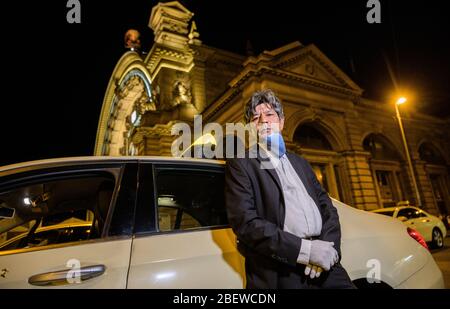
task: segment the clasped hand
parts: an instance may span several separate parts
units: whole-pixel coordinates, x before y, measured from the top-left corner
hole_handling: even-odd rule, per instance
[[[318,240],[312,240],[311,243],[311,247],[309,263],[305,266],[305,275],[309,275],[311,279],[312,278],[318,278],[323,271],[329,271],[333,265],[337,263],[339,259],[339,255],[334,247],[334,243],[326,241]]]

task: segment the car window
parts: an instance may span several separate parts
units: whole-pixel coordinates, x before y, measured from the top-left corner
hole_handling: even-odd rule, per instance
[[[180,207],[167,207],[159,205],[158,211],[158,215],[159,227],[160,231],[182,230],[200,227],[202,226],[199,221],[194,218]]]
[[[423,217],[423,213],[419,210],[415,209],[413,209],[412,216],[413,219]]]
[[[29,248],[99,238],[105,225],[107,214],[110,206],[115,184],[114,176],[105,173],[68,176],[58,179],[37,180],[0,192],[0,199],[4,205],[15,210],[14,218],[4,218],[0,223],[0,251]]]
[[[8,250],[19,249],[25,247],[32,247],[41,246],[64,243],[77,241],[81,241],[91,239],[92,233],[91,235],[92,223],[88,222],[83,224],[80,223],[76,224],[67,224],[59,227],[55,226],[46,227],[43,231],[36,231],[33,237],[28,240],[28,243],[21,245],[21,243],[27,235],[27,233],[24,233],[13,239],[15,241],[9,242],[2,247],[1,248],[2,251]]]
[[[398,211],[397,217],[403,216],[407,218],[408,219],[413,219],[418,218],[422,216],[420,210],[417,210],[413,208],[405,208]]]
[[[159,231],[185,230],[205,227],[222,226],[228,224],[224,203],[224,174],[220,171],[171,169],[163,168],[156,169],[156,189]]]
[[[36,222],[36,220],[30,220],[29,222],[22,224],[11,229],[7,232],[1,233],[0,236],[0,251],[16,249],[18,246],[20,242],[28,233],[31,228]],[[6,223],[8,219],[2,219],[5,221],[2,223]]]
[[[417,216],[421,218],[422,217],[427,217],[427,215],[422,211],[418,211]]]
[[[406,219],[411,219],[412,217],[412,216],[414,209],[408,208],[403,208],[405,209],[400,209],[398,212],[397,217],[401,217],[402,216],[408,218]]]

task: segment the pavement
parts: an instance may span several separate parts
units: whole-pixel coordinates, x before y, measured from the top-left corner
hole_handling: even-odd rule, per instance
[[[432,249],[431,252],[437,264],[443,273],[444,281],[446,289],[450,289],[450,237],[448,236],[447,236],[444,241],[444,247],[441,249]],[[450,231],[447,232],[450,233]]]

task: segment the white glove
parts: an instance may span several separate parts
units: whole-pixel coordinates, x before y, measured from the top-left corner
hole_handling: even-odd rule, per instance
[[[305,266],[305,275],[309,275],[311,279],[318,278],[323,271],[324,270],[320,267],[315,265],[309,264]]]
[[[311,240],[311,246],[309,263],[321,267],[324,271],[329,271],[332,266],[337,262],[339,257],[337,252],[334,248],[334,243],[320,240]],[[306,268],[305,271],[306,274]]]

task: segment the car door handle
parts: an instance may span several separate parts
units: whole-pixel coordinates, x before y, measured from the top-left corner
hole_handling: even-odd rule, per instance
[[[28,283],[32,285],[41,286],[49,286],[70,284],[71,283],[68,279],[73,277],[71,275],[76,272],[79,272],[79,279],[82,281],[88,280],[99,276],[103,274],[106,269],[105,265],[94,265],[90,266],[82,267],[79,270],[69,269],[58,271],[45,273],[34,275],[28,279]]]

